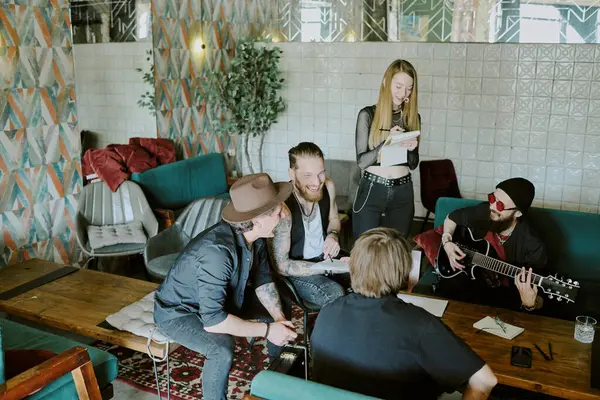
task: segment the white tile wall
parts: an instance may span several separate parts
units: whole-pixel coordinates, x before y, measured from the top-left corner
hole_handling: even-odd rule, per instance
[[[73,46],[74,52],[77,98],[80,120],[80,126],[82,130],[91,130],[98,133],[99,141],[98,146],[103,147],[112,143],[127,143],[130,137],[156,137],[156,120],[147,109],[138,108],[137,103],[141,94],[147,90],[146,84],[142,83],[141,74],[135,68],[147,69],[146,52],[152,48],[152,41],[147,42],[92,44],[79,44]]]
[[[281,180],[287,179],[287,149],[301,141],[307,140],[316,142],[331,159],[355,160],[354,132],[358,110],[375,103],[383,74],[390,62],[397,58],[406,58],[414,64],[419,74],[419,104],[423,123],[420,153],[422,159],[450,158],[456,167],[461,190],[465,197],[482,199],[493,190],[496,183],[511,176],[523,176],[533,181],[537,189],[535,205],[598,213],[600,194],[600,83],[600,45],[441,44],[419,43],[279,43],[284,53],[282,64],[287,84],[284,94],[288,109],[267,135],[263,158],[266,172]],[[425,215],[420,202],[418,170],[413,173],[418,215]]]

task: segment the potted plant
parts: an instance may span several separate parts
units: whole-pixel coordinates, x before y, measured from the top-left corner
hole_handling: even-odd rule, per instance
[[[259,136],[259,172],[263,171],[262,153],[265,135],[281,113],[285,108],[285,103],[279,92],[283,84],[279,63],[282,51],[279,47],[266,46],[261,38],[245,38],[237,42],[234,56],[231,61],[230,69],[207,71],[205,93],[200,95],[200,105],[205,97],[208,107],[216,107],[218,112],[222,113],[222,118],[214,123],[215,133],[236,133],[243,136],[243,149],[249,171],[255,173],[249,151],[249,138]]]
[[[148,86],[148,90],[144,93],[141,96],[137,103],[139,107],[144,108],[148,108],[152,116],[156,116],[155,93],[155,85],[154,64],[152,58],[153,54],[152,50],[146,50],[146,59],[149,63],[148,69],[149,70],[145,71],[141,68],[136,68],[136,71],[142,73],[142,79],[144,83]]]

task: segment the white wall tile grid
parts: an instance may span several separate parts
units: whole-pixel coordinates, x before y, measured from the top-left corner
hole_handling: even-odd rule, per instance
[[[363,106],[375,104],[382,76],[390,62],[397,58],[405,58],[414,64],[419,75],[419,107],[423,122],[420,150],[421,159],[449,158],[454,162],[463,197],[482,199],[493,190],[496,183],[511,176],[523,176],[533,181],[536,187],[535,205],[548,208],[575,210],[597,213],[600,199],[600,45],[571,45],[428,43],[279,43],[283,51],[282,66],[287,84],[283,94],[287,102],[287,110],[267,135],[263,158],[266,170],[277,179],[287,180],[287,150],[300,141],[315,141],[330,159],[355,160],[354,136],[357,113]],[[419,173],[413,172],[417,214],[422,216],[425,212],[420,202]]]
[[[80,117],[81,130],[89,130],[99,133],[99,148],[112,143],[127,143],[130,137],[156,137],[156,120],[147,109],[139,108],[137,104],[141,94],[148,90],[142,79],[142,74],[134,69],[139,68],[147,70],[146,51],[152,49],[152,42],[92,44],[78,44],[73,46],[74,52],[77,101]]]

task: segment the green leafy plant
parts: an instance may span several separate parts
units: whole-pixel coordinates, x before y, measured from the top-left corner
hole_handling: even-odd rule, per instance
[[[280,48],[267,46],[262,38],[244,38],[237,42],[235,53],[229,68],[222,70],[218,68],[212,71],[207,71],[204,92],[199,95],[200,105],[205,99],[209,107],[215,107],[218,113],[222,113],[222,118],[217,118],[213,127],[216,133],[238,134],[243,135],[244,140],[243,145],[244,153],[249,171],[255,173],[248,147],[249,138],[259,136],[259,172],[263,171],[262,153],[265,135],[273,123],[277,123],[277,118],[285,108],[285,103],[279,92],[283,84],[279,63],[282,52]]]
[[[149,63],[149,67],[147,71],[140,68],[136,68],[136,71],[142,73],[142,81],[150,87],[144,94],[142,94],[140,99],[137,103],[139,107],[144,108],[149,108],[151,116],[156,116],[155,91],[155,77],[154,73],[153,50],[146,50],[146,59]]]

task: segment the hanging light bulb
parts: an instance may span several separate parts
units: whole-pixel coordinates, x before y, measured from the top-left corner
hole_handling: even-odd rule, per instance
[[[355,32],[353,31],[355,30],[350,30],[346,37],[346,41],[349,42],[355,42],[357,41],[357,37]]]
[[[200,37],[197,37],[193,42],[191,48],[192,52],[199,54],[205,49],[205,45]]]

